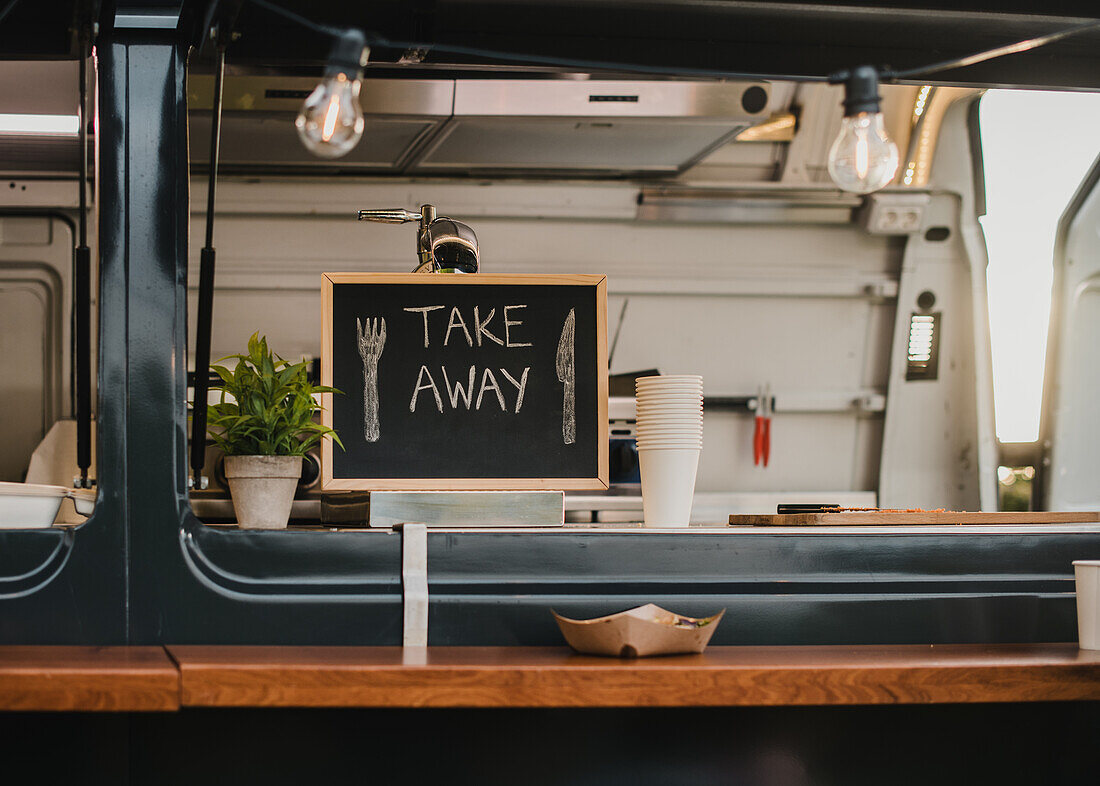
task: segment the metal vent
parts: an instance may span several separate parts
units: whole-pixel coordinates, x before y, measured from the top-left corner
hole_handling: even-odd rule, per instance
[[[766,116],[770,87],[766,83],[729,81],[501,79],[401,79],[369,77],[363,81],[360,99],[367,125],[361,142],[351,153],[338,159],[318,159],[303,148],[292,123],[304,99],[316,86],[316,78],[259,74],[227,76],[224,84],[221,165],[226,173],[289,172],[407,173],[465,177],[502,176],[663,177],[681,172]],[[195,75],[188,81],[188,110],[191,123],[192,163],[206,163],[214,79],[207,75]]]
[[[938,364],[941,312],[923,314],[915,313],[911,314],[908,345],[906,381],[935,380],[938,376]]]

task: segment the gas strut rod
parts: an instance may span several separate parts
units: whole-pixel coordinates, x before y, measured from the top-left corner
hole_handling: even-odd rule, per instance
[[[91,361],[90,343],[91,255],[87,240],[87,190],[89,179],[89,167],[86,108],[87,102],[87,86],[88,32],[85,28],[80,34],[79,81],[79,105],[78,110],[81,163],[79,182],[79,237],[74,259],[75,339],[75,378],[77,433],[77,459],[80,475],[74,485],[89,489],[94,482],[88,478],[91,461]]]
[[[195,354],[195,365],[190,464],[193,472],[193,488],[203,488],[202,472],[205,461],[206,429],[213,299],[216,252],[213,246],[213,229],[217,172],[220,142],[222,92],[226,47],[223,42],[218,42],[212,115],[206,218],[205,244],[201,251]]]

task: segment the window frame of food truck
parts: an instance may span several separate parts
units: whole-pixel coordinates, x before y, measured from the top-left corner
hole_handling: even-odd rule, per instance
[[[709,606],[732,605],[744,611],[750,641],[895,640],[928,636],[927,626],[917,623],[934,609],[955,604],[970,610],[942,616],[937,636],[968,639],[992,635],[988,627],[977,633],[971,626],[978,603],[960,597],[986,594],[990,603],[1014,605],[1002,590],[1027,588],[1025,605],[1040,602],[1052,611],[1023,635],[1042,637],[1067,624],[1073,613],[1058,597],[1065,582],[1054,567],[1072,541],[1072,533],[1045,536],[1027,532],[966,534],[926,530],[884,533],[772,533],[688,532],[430,533],[428,547],[431,608],[430,642],[454,643],[519,640],[556,640],[543,614],[551,593],[563,610],[580,614],[607,610],[608,603],[627,605],[623,581],[630,575],[631,597],[661,600],[674,593],[686,611],[706,612]],[[287,638],[286,628],[295,629],[296,605],[275,601],[289,594],[314,609],[369,595],[366,587],[378,588],[359,567],[385,549],[394,558],[398,536],[389,533],[295,532],[283,536],[199,527],[188,516],[179,545],[209,593],[280,606],[279,630],[252,631],[249,636]],[[1024,543],[1035,553],[1031,539],[1049,548],[1048,572],[1007,575],[1004,566],[966,564],[992,546],[1008,557],[1014,543]],[[392,641],[397,632],[392,572],[383,634],[366,626],[331,635],[340,642]],[[311,565],[279,570],[268,557],[249,561],[241,549],[292,554],[295,540],[312,555]],[[890,613],[870,622],[852,611],[869,607]],[[974,189],[968,165],[960,189]],[[850,562],[853,553],[863,554],[857,567]]]
[[[743,627],[732,641],[777,643],[858,641],[967,640],[1058,637],[1073,619],[1061,566],[1073,550],[1075,538],[1093,528],[987,530],[947,527],[911,529],[738,532],[702,529],[681,533],[636,530],[432,532],[427,536],[431,643],[551,643],[558,640],[544,609],[550,605],[577,616],[594,615],[647,599],[702,614],[726,606],[739,610]],[[318,572],[309,577],[309,600],[345,598],[354,582],[331,580],[357,571],[354,566],[396,535],[374,532],[294,532],[293,537],[308,538]],[[186,544],[197,566],[203,554],[257,548],[266,535],[192,526]],[[238,562],[234,588],[261,603],[269,570],[254,562],[249,577]],[[364,630],[335,634],[334,640],[347,643],[393,641],[399,632],[392,618],[386,636]],[[974,182],[970,165],[948,169],[961,175],[954,187],[972,195]],[[1025,569],[1015,567],[1021,547],[1036,561]],[[993,608],[999,624],[973,624]],[[208,564],[206,579],[217,584],[220,572]],[[294,584],[286,574],[276,584],[284,593]],[[962,137],[942,144],[969,145],[965,122]],[[914,299],[923,289],[914,283]]]
[[[189,168],[187,143],[186,50],[171,31],[139,25],[108,30],[101,47],[100,319],[99,428],[101,503],[94,520],[125,540],[125,639],[134,644],[164,642],[392,644],[401,641],[401,537],[398,533],[298,530],[272,533],[203,526],[188,503],[186,447],[186,382]],[[699,617],[727,606],[731,611],[713,643],[794,643],[1024,641],[1068,639],[1075,624],[1070,560],[1096,555],[1100,545],[1095,526],[1046,528],[907,528],[750,532],[722,530],[656,531],[432,532],[427,535],[430,644],[558,643],[550,605],[571,617],[593,616],[650,600]],[[967,145],[957,138],[951,146],[964,182],[958,185],[963,203],[974,190]],[[966,244],[978,242],[972,231],[964,231]]]

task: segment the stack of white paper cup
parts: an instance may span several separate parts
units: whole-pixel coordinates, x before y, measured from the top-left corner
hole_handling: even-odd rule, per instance
[[[663,526],[686,527],[689,522],[699,456],[702,444],[703,390],[701,377],[694,375],[669,375],[637,378],[636,383],[636,429],[641,475],[644,516],[646,526]]]
[[[1079,560],[1072,563],[1075,569],[1077,613],[1079,636],[1079,648],[1089,650],[1100,650],[1100,560]]]

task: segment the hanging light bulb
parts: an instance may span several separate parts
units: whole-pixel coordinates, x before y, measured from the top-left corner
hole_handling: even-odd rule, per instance
[[[878,73],[872,66],[862,66],[836,79],[845,83],[844,115],[840,132],[830,150],[828,158],[828,172],[837,186],[846,191],[863,194],[879,190],[892,181],[899,165],[898,149],[886,133],[878,91]]]
[[[324,158],[338,158],[350,152],[358,143],[363,133],[365,123],[359,97],[363,72],[369,52],[362,32],[352,29],[343,33],[335,43],[322,81],[306,99],[295,122],[302,144],[315,155]]]

